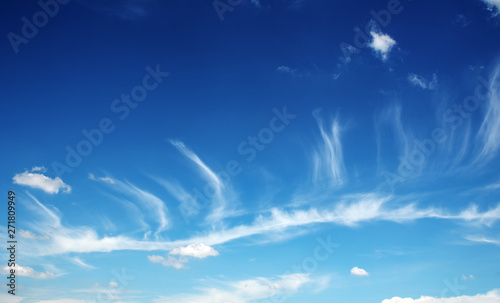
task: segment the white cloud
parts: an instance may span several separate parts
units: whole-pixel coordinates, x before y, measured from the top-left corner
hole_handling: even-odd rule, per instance
[[[77,257],[75,257],[71,259],[71,263],[72,262],[77,265],[83,268],[90,269],[95,269],[95,267],[88,264],[83,261]]]
[[[22,302],[25,298],[26,297],[20,297],[17,292],[14,296],[8,293],[7,294],[7,289],[6,287],[4,291],[3,288],[1,293],[0,291],[0,302],[11,303],[18,303]]]
[[[478,243],[489,244],[500,245],[500,240],[494,239],[489,238],[481,236],[466,236],[465,239],[469,241]]]
[[[97,181],[101,181],[112,184],[115,184],[115,180],[109,177],[98,177],[97,179],[93,173],[89,173],[88,178],[91,180]]]
[[[188,256],[189,256],[202,259],[207,257],[210,256],[218,256],[219,254],[220,253],[213,248],[203,243],[198,243],[200,244],[191,244],[185,247],[178,247],[171,250],[169,254],[173,255]]]
[[[206,220],[210,223],[214,224],[222,222],[221,220],[229,216],[231,212],[227,210],[227,200],[226,196],[227,190],[227,186],[219,178],[195,153],[185,146],[183,142],[172,140],[169,142],[182,154],[189,159],[194,162],[207,182],[207,185],[211,185],[215,192],[211,200],[212,205],[211,208],[211,212],[207,216]]]
[[[466,296],[466,295],[454,297],[446,298],[439,298],[424,296],[418,299],[406,298],[394,297],[391,299],[386,299],[381,302],[384,303],[500,303],[500,295],[498,290],[493,290],[485,294],[478,294],[474,296]]]
[[[476,279],[475,278],[473,275],[468,275],[468,276],[464,274],[462,276],[462,280]]]
[[[396,41],[388,35],[387,34],[379,33],[375,32],[377,31],[371,31],[370,33],[372,37],[372,41],[369,45],[375,52],[379,54],[384,62],[388,57],[388,55],[391,50],[396,43]]]
[[[59,177],[52,179],[42,174],[36,173],[30,173],[26,171],[22,173],[16,174],[13,178],[13,183],[16,184],[28,186],[34,188],[40,189],[50,194],[57,194],[61,188],[65,193],[71,192],[71,187],[63,182]]]
[[[437,75],[433,73],[432,80],[428,80],[426,79],[422,76],[416,74],[410,73],[408,76],[408,80],[412,85],[417,86],[423,89],[427,89],[432,90],[436,88],[438,82]]]
[[[490,161],[494,157],[496,156],[500,147],[500,71],[500,63],[496,68],[491,76],[488,89],[489,95],[486,106],[486,111],[480,128],[476,136],[476,139],[481,149],[473,164],[483,163],[484,164]]]
[[[177,183],[172,181],[172,182],[157,178],[152,178],[161,185],[174,197],[180,202],[179,209],[184,217],[189,218],[195,216],[199,213],[201,207],[194,197],[187,192],[182,186]]]
[[[341,197],[341,202],[321,209],[314,208],[289,210],[272,209],[257,216],[253,223],[246,225],[238,225],[228,229],[219,229],[191,238],[172,241],[153,241],[137,240],[123,235],[99,237],[95,230],[87,227],[66,227],[61,224],[58,216],[32,197],[47,218],[44,223],[37,228],[42,232],[48,224],[55,227],[50,241],[42,243],[31,241],[25,243],[26,251],[33,255],[55,255],[73,252],[107,252],[119,250],[130,250],[147,251],[160,250],[169,251],[180,246],[188,246],[193,243],[204,243],[210,246],[218,245],[242,238],[258,235],[270,237],[279,232],[283,232],[293,228],[295,234],[305,232],[305,227],[312,224],[327,223],[348,226],[355,226],[365,222],[380,221],[403,222],[426,218],[465,221],[472,224],[489,226],[500,220],[500,203],[494,208],[480,213],[473,206],[457,214],[441,209],[432,208],[420,209],[414,204],[395,207],[388,202],[394,199],[390,196],[381,196],[374,194],[361,194]]]
[[[252,279],[232,282],[220,282],[223,286],[199,288],[201,293],[193,294],[182,294],[170,297],[162,297],[156,301],[160,303],[204,303],[208,302],[215,303],[241,303],[254,302],[254,300],[262,300],[279,295],[280,300],[285,296],[290,296],[296,293],[303,287],[307,285],[316,284],[317,280],[323,281],[325,279],[319,279],[311,278],[309,274],[290,274],[269,278],[265,278],[261,277]]]
[[[492,10],[496,10],[496,12],[497,14],[500,10],[500,0],[483,0],[483,2],[487,4],[491,11]]]
[[[109,286],[112,287],[118,287],[118,283],[117,282],[113,282],[113,281],[109,283]]]
[[[43,166],[34,166],[33,168],[32,166],[31,172],[38,172],[45,173],[47,171],[45,167]]]
[[[316,118],[321,135],[323,141],[318,150],[313,154],[314,174],[314,180],[319,181],[323,179],[327,179],[331,181],[333,185],[341,185],[345,182],[346,174],[343,158],[342,144],[340,138],[342,129],[337,119],[333,121],[329,129],[326,129],[323,121],[319,115],[319,110],[315,110],[312,115]]]
[[[177,258],[172,256],[167,256],[167,258],[161,256],[153,255],[148,257],[149,260],[154,263],[159,263],[165,266],[169,267],[173,267],[177,269],[184,268],[185,266],[184,264],[188,262],[188,259],[184,257],[192,257],[202,259],[211,256],[218,256],[219,254],[216,250],[209,246],[202,243],[197,244],[191,244],[184,247],[180,246],[172,249],[169,253],[171,255],[176,255],[181,256]]]
[[[45,300],[35,301],[32,303],[90,303],[90,302],[85,300],[71,299],[57,299],[53,300]]]
[[[279,66],[276,70],[276,71],[284,73],[287,73],[294,76],[301,76],[300,72],[299,74],[298,71],[299,70],[286,66]]]
[[[350,275],[361,276],[369,276],[369,273],[365,270],[357,267],[353,267],[350,272],[352,274]]]
[[[165,204],[161,199],[154,195],[126,181],[124,182],[117,180],[112,179],[114,182],[109,182],[106,180],[99,180],[108,184],[114,188],[117,189],[126,195],[132,197],[141,204],[147,209],[149,214],[155,218],[159,225],[155,233],[155,236],[158,237],[159,233],[164,231],[170,227],[170,222],[168,213],[168,209]],[[99,178],[102,179],[109,179],[107,178]]]
[[[50,279],[55,278],[55,277],[54,273],[46,271],[47,272],[38,272],[33,269],[33,268],[29,267],[19,266],[16,262],[16,264],[15,268],[13,268],[6,266],[1,268],[2,274],[6,274],[10,273],[10,269],[15,269],[16,275],[21,276],[28,277],[36,279]]]
[[[49,237],[45,235],[43,236],[38,235],[33,233],[33,232],[25,230],[20,229],[19,232],[20,236],[26,239],[32,239],[45,240],[49,239]]]
[[[151,255],[153,256],[147,256],[149,260],[153,263],[158,263],[163,265],[167,267],[173,267],[177,269],[180,269],[185,267],[184,263],[186,263],[189,261],[185,258],[177,258],[170,256],[165,257],[156,255]]]

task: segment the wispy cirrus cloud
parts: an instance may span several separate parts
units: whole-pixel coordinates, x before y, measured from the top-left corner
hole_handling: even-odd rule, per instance
[[[237,303],[244,303],[271,298],[278,295],[281,297],[290,296],[296,293],[305,286],[319,284],[324,280],[320,277],[314,277],[309,274],[296,273],[267,278],[260,277],[252,279],[237,281],[226,281],[218,282],[219,286],[199,288],[199,293],[191,294],[181,294],[169,297],[162,297],[157,300],[158,303],[203,303],[207,302],[218,303],[232,302]]]
[[[312,113],[317,122],[321,135],[322,141],[318,148],[313,155],[313,170],[314,181],[330,180],[331,183],[336,186],[345,183],[346,179],[346,172],[344,164],[341,138],[342,128],[337,118],[336,117],[330,125],[326,126],[323,120],[320,116],[320,110],[316,110]]]
[[[436,89],[438,82],[437,75],[435,74],[432,75],[432,80],[428,80],[424,77],[413,73],[410,73],[407,78],[410,83],[414,86],[420,87],[421,88],[425,90],[425,89],[432,90]]]
[[[489,244],[500,245],[500,239],[494,239],[483,236],[476,236],[468,235],[470,236],[465,236],[465,239],[472,242],[485,244]]]
[[[207,186],[210,184],[214,191],[214,195],[211,197],[211,212],[206,216],[206,221],[212,224],[220,224],[221,220],[231,215],[234,212],[228,208],[228,202],[229,184],[225,184],[200,158],[181,141],[174,140],[170,140],[170,143],[183,155],[193,162],[201,173],[201,175],[207,182]],[[166,185],[164,181],[162,185]]]
[[[38,235],[28,230],[24,230],[20,229],[19,231],[19,235],[24,238],[27,239],[31,239],[46,240],[50,238],[46,235]]]
[[[196,198],[186,191],[178,182],[174,181],[169,181],[159,178],[153,178],[156,182],[163,186],[174,198],[179,201],[179,209],[182,215],[186,218],[190,218],[198,215],[201,208],[201,206],[196,199]]]
[[[80,267],[87,269],[95,269],[95,267],[84,262],[84,261],[77,257],[75,257],[70,259],[72,263],[79,266]]]
[[[498,64],[490,77],[488,90],[489,92],[484,117],[479,130],[476,135],[476,141],[480,147],[480,151],[474,160],[474,164],[482,163],[483,164],[488,163],[491,159],[497,155],[500,147],[500,64]]]
[[[396,151],[395,157],[407,158],[413,146],[414,138],[413,134],[407,126],[403,124],[402,107],[400,103],[394,102],[375,115],[375,132],[377,147],[377,160],[379,167],[382,166],[382,155],[386,154],[390,151],[391,152]]]
[[[136,201],[146,209],[151,217],[154,217],[158,225],[155,235],[157,238],[160,233],[166,230],[170,227],[169,212],[165,203],[161,199],[147,191],[140,188],[127,181],[122,181],[107,177],[96,178],[95,176],[91,175],[90,179],[101,182],[122,193]]]
[[[274,235],[278,232],[286,231],[293,228],[298,235],[304,227],[314,224],[332,224],[346,226],[358,226],[363,223],[378,221],[384,221],[400,223],[428,218],[465,222],[479,226],[490,226],[500,220],[500,204],[489,210],[480,213],[474,206],[457,213],[437,208],[419,208],[413,203],[402,206],[391,205],[392,196],[380,196],[375,194],[347,195],[334,205],[320,209],[316,208],[298,209],[287,211],[274,208],[257,216],[251,224],[237,225],[233,227],[215,230],[192,237],[170,241],[153,241],[139,240],[122,235],[100,237],[93,229],[86,227],[68,227],[60,225],[60,218],[42,204],[35,199],[37,204],[46,215],[48,222],[52,221],[52,225],[59,225],[53,233],[50,240],[39,244],[32,242],[28,243],[30,253],[36,255],[54,255],[72,252],[107,252],[119,250],[129,250],[150,251],[157,250],[170,251],[181,246],[188,246],[194,243],[203,243],[208,246],[219,245],[238,239],[259,235],[268,236]],[[41,226],[40,231],[45,227]]]

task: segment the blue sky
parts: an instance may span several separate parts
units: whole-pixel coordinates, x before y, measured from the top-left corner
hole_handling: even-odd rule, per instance
[[[5,0],[0,11],[4,36],[1,52],[3,74],[2,165],[1,189],[16,191],[17,289],[14,297],[3,282],[0,301],[30,303],[143,302],[165,303],[330,302],[425,303],[500,302],[499,170],[500,128],[500,3],[496,0],[397,1],[247,0],[166,1],[152,0],[44,0],[28,4]],[[6,250],[0,253],[2,277],[8,274]],[[7,243],[6,230],[0,240]]]

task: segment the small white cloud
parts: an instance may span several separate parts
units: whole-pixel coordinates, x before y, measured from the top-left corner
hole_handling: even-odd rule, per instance
[[[476,278],[472,275],[468,275],[468,276],[464,274],[462,276],[462,280],[467,280],[471,279],[471,280]]]
[[[198,243],[200,244],[192,244],[185,247],[178,247],[171,250],[169,254],[174,255],[189,256],[202,259],[211,256],[216,256],[220,253],[213,248],[203,243]]]
[[[370,33],[373,39],[369,46],[370,47],[381,56],[382,60],[384,60],[385,61],[388,57],[389,52],[390,52],[394,45],[396,45],[396,41],[388,35],[386,34],[380,33],[374,32],[376,31],[371,31]]]
[[[427,89],[432,90],[436,88],[437,86],[438,81],[436,73],[435,75],[434,73],[431,81],[427,80],[422,76],[420,76],[416,74],[410,73],[408,76],[408,80],[412,85],[417,86],[423,89]]]
[[[38,272],[33,269],[34,268],[28,267],[24,267],[20,266],[16,263],[15,269],[18,276],[23,276],[32,278],[37,279],[50,279],[55,278],[55,274],[51,272],[45,271],[47,272]],[[1,269],[2,274],[8,274],[12,268],[6,266]]]
[[[19,232],[20,236],[26,239],[33,239],[44,240],[48,240],[49,238],[49,237],[45,235],[46,236],[41,236],[33,233],[33,232],[25,230],[20,229]]]
[[[43,166],[34,166],[33,168],[32,166],[31,172],[39,172],[44,173],[46,172],[46,168]]]
[[[28,186],[34,188],[41,189],[46,192],[50,194],[57,194],[61,188],[65,193],[71,192],[71,187],[63,182],[59,177],[52,179],[42,174],[36,173],[29,173],[28,171],[22,172],[24,173],[16,174],[13,178],[13,183],[16,184]]]
[[[293,76],[299,76],[300,78],[301,74],[298,71],[297,69],[294,69],[290,67],[286,66],[279,66],[276,70],[276,71],[284,73],[287,73]]]
[[[356,267],[355,267],[351,269],[351,275],[360,276],[369,276],[369,274],[366,270]]]
[[[106,183],[115,184],[115,180],[109,177],[102,177],[96,178],[94,174],[93,173],[89,173],[88,177],[90,180],[106,182]]]
[[[173,267],[177,269],[185,268],[184,263],[188,263],[188,260],[184,258],[177,258],[170,256],[169,255],[167,259],[162,256],[153,255],[151,256],[147,256],[149,260],[153,263],[158,263],[168,267]]]
[[[77,257],[73,258],[70,260],[75,264],[83,268],[91,269],[95,269],[95,267],[88,264],[83,261]]]
[[[114,288],[118,287],[118,283],[116,282],[110,282],[109,285],[111,287],[116,287]]]

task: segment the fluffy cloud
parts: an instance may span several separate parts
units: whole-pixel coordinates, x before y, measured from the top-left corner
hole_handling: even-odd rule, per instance
[[[16,274],[19,276],[23,276],[32,278],[37,279],[48,279],[55,278],[55,277],[54,273],[46,271],[47,272],[38,272],[33,269],[34,268],[19,266],[16,262],[16,268],[15,266]],[[10,269],[7,265],[1,269],[2,274],[7,274],[9,273],[11,268]]]
[[[483,2],[487,4],[490,9],[492,10],[496,9],[498,14],[499,11],[500,13],[500,0],[483,0]]]
[[[184,263],[186,263],[189,261],[185,258],[177,258],[170,256],[166,258],[162,256],[152,255],[153,256],[148,256],[148,259],[153,263],[158,263],[163,265],[167,267],[173,267],[177,269],[180,269],[185,267]]]
[[[168,253],[171,255],[177,255],[181,257],[177,258],[172,256],[165,257],[156,255],[148,256],[148,259],[153,263],[158,263],[168,267],[173,267],[177,269],[184,268],[185,266],[184,264],[188,262],[188,259],[184,257],[192,257],[202,259],[211,256],[216,256],[220,253],[213,248],[203,243],[198,244],[191,244],[184,247],[182,246],[174,248]]]
[[[394,297],[391,299],[386,299],[381,302],[384,303],[500,303],[500,297],[499,290],[494,290],[484,294],[478,294],[474,296],[461,296],[446,298],[439,298],[424,296],[418,299],[406,298]]]
[[[59,177],[52,179],[42,174],[38,173],[31,173],[26,171],[22,173],[16,174],[13,178],[13,183],[16,184],[28,186],[34,188],[40,189],[50,194],[57,194],[61,189],[68,194],[71,190],[71,187],[63,182]]]
[[[216,256],[220,253],[213,248],[203,243],[198,243],[200,244],[192,244],[185,247],[178,247],[171,250],[170,253],[172,255],[189,256],[202,259],[207,257],[210,256]]]
[[[369,276],[369,274],[366,270],[356,267],[355,267],[351,269],[351,275],[360,276]]]
[[[388,55],[391,50],[396,43],[396,41],[388,35],[387,34],[379,33],[375,32],[377,31],[371,31],[370,33],[372,37],[372,40],[368,47],[372,48],[376,53],[378,53],[384,61],[388,58]]]

